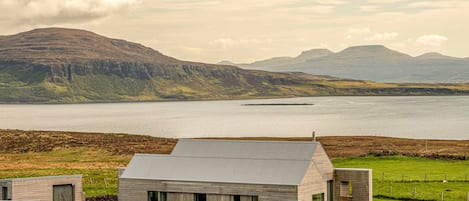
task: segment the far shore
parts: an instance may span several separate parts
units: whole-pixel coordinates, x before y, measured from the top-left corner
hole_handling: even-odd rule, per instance
[[[89,148],[104,149],[116,155],[132,155],[135,153],[159,153],[165,154],[170,153],[178,139],[152,137],[143,135],[93,133],[50,131],[38,131],[6,130],[0,129],[0,153],[7,153],[46,152],[63,148]],[[320,141],[331,158],[346,157],[357,157],[371,155],[379,156],[396,155],[401,155],[430,158],[435,159],[447,159],[466,160],[469,156],[469,140],[435,140],[413,139],[371,136],[324,136],[316,138]],[[209,138],[213,139],[254,140],[276,140],[299,141],[311,141],[312,137],[290,137],[286,138],[270,137],[242,137],[240,138]]]

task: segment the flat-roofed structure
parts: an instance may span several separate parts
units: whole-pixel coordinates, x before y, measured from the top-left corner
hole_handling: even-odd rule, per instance
[[[150,154],[136,154],[126,168],[119,177],[119,201],[259,201],[311,201],[334,200],[334,168],[326,153],[319,142],[303,141],[256,141],[234,140],[205,140],[181,139],[170,155]],[[351,197],[347,194],[347,200]]]
[[[0,192],[0,200],[27,201],[82,201],[85,199],[82,187],[82,175],[69,175],[65,176],[52,176],[40,177],[22,178],[0,179],[0,188],[2,189]]]

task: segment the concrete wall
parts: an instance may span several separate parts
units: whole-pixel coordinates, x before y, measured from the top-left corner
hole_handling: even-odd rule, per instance
[[[339,168],[334,170],[334,201],[372,201],[372,193],[373,195],[372,186],[372,169],[359,169],[343,168]],[[349,183],[352,187],[352,195],[348,197],[348,191],[349,189],[347,185],[342,185]]]
[[[139,179],[121,179],[119,181],[119,201],[147,201],[148,191],[168,192],[168,201],[194,201],[191,197],[193,193],[204,193],[208,195],[207,199],[212,199],[218,196],[221,198],[225,195],[248,195],[258,196],[259,201],[297,201],[298,199],[297,186],[273,185],[247,184],[220,183],[198,182],[172,181],[147,180]],[[171,194],[173,194],[175,200],[169,199]],[[225,196],[223,199],[227,199]]]
[[[83,192],[82,187],[82,180],[81,175],[77,176],[51,177],[25,178],[26,179],[12,179],[11,195],[11,199],[17,201],[52,201],[53,197],[53,185],[63,185],[72,184],[74,187],[75,201],[80,201],[84,200]]]

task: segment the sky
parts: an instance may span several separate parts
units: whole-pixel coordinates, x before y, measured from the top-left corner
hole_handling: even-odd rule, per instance
[[[350,46],[382,44],[392,49],[415,56],[428,52],[438,52],[455,57],[469,57],[469,1],[465,0],[0,0],[0,35],[9,35],[37,28],[58,27],[85,29],[108,37],[122,39],[143,44],[178,59],[211,63],[227,60],[238,63],[246,63],[278,56],[298,56],[302,51],[318,48],[325,48],[338,52]]]

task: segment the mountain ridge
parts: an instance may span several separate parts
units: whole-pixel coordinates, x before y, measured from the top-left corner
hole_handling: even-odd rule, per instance
[[[370,80],[380,82],[409,83],[469,83],[469,63],[467,59],[448,56],[439,53],[431,52],[415,57],[388,48],[382,45],[367,45],[365,46],[352,46],[338,52],[304,61],[299,61],[286,63],[276,63],[272,61],[268,66],[264,66],[258,65],[254,62],[249,64],[238,64],[241,68],[265,70],[279,72],[303,72],[312,74],[323,75],[353,79],[364,80]]]
[[[259,70],[247,70],[233,66],[184,61],[164,55],[157,50],[124,40],[105,37],[88,31],[62,28],[46,28],[0,37],[0,103],[76,103],[101,102],[146,101],[235,99],[337,95],[452,95],[469,94],[469,86],[457,85],[410,85],[387,84],[356,80],[344,79],[327,76],[318,76],[302,73],[292,73],[270,72]]]

